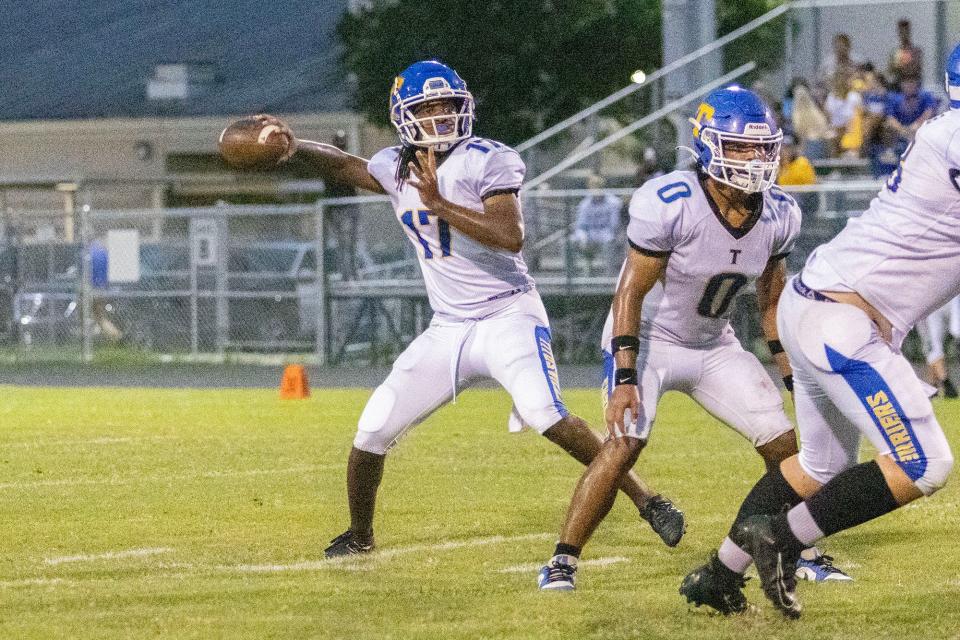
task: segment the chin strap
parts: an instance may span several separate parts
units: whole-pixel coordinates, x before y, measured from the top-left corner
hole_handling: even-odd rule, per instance
[[[699,156],[695,150],[691,148],[686,146],[681,145],[674,148],[677,151],[685,151],[689,153],[694,161],[699,161]],[[678,165],[679,163],[679,156],[678,158]]]

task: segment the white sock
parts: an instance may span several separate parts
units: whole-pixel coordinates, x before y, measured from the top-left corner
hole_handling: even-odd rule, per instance
[[[805,502],[801,502],[787,513],[787,519],[791,530],[795,537],[806,547],[813,546],[816,541],[824,537],[824,533],[815,522]]]
[[[802,550],[800,555],[803,560],[809,561],[813,561],[817,559],[821,554],[820,550],[814,546]]]
[[[552,564],[554,563],[565,564],[575,569],[577,568],[578,558],[575,556],[564,554],[552,556],[550,563]]]
[[[718,557],[721,563],[733,571],[738,574],[744,574],[752,563],[752,557],[737,545],[727,536],[723,541],[718,551]]]

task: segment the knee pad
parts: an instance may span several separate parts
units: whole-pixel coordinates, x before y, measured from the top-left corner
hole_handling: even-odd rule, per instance
[[[929,496],[945,486],[954,464],[954,459],[948,442],[940,426],[932,412],[921,418],[914,418],[911,422],[922,457],[918,460],[912,460],[904,462],[896,461],[902,470],[910,476],[916,486],[924,495]]]
[[[948,450],[940,453],[936,458],[927,458],[927,466],[924,475],[915,481],[916,487],[928,497],[945,486],[954,464],[954,459],[952,453]]]
[[[354,447],[363,451],[376,454],[385,454],[396,442],[402,432],[402,429],[388,423],[397,398],[397,392],[386,383],[377,387],[365,406],[358,423],[358,429],[354,442]]]

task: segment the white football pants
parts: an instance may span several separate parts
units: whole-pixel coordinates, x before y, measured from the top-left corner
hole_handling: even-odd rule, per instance
[[[354,447],[371,453],[385,454],[406,431],[418,424],[454,397],[457,390],[482,377],[493,378],[511,395],[514,404],[509,423],[512,431],[528,426],[542,433],[559,422],[568,413],[561,398],[557,368],[552,352],[549,326],[545,310],[536,289],[518,295],[512,304],[481,320],[445,321],[434,318],[427,330],[415,339],[396,360],[388,377],[371,395],[360,418]]]
[[[860,435],[865,435],[879,453],[891,456],[924,494],[929,495],[944,485],[953,465],[953,458],[945,436],[937,421],[925,389],[910,364],[898,350],[883,340],[877,327],[863,311],[849,304],[811,300],[795,291],[792,279],[781,296],[778,308],[778,325],[780,338],[789,356],[794,372],[794,390],[800,442],[800,463],[805,472],[819,482],[825,483],[845,469],[857,463]]]
[[[627,429],[627,436],[647,440],[653,425],[659,400],[665,392],[675,390],[690,396],[710,414],[741,434],[756,447],[766,444],[794,428],[783,410],[782,396],[759,360],[744,349],[731,331],[717,345],[702,349],[695,349],[661,341],[641,340],[637,363],[641,407],[640,414]],[[613,324],[608,321],[602,343],[604,363],[604,376],[602,394],[604,406],[613,389],[614,361],[610,351]]]

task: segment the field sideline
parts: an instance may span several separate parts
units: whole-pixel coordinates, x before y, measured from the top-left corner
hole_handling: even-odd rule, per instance
[[[316,390],[308,401],[279,401],[274,390],[185,390],[0,387],[0,638],[670,638],[960,638],[960,479],[932,498],[828,541],[827,549],[857,580],[854,584],[800,585],[805,617],[787,623],[767,605],[753,579],[746,593],[759,610],[731,620],[689,608],[676,592],[681,577],[719,543],[743,495],[761,473],[761,461],[740,437],[711,420],[686,398],[672,393],[662,402],[651,445],[637,469],[686,511],[690,528],[677,550],[667,549],[638,517],[629,501],[620,499],[586,554],[576,594],[542,594],[535,589],[535,570],[549,555],[580,467],[542,437],[506,433],[509,397],[498,389],[468,391],[406,438],[389,459],[378,509],[378,552],[370,557],[335,564],[321,561],[323,546],[347,525],[343,467],[367,390]],[[598,391],[567,390],[566,403],[596,425],[599,420]],[[960,402],[937,402],[936,409],[956,453],[959,449]]]

